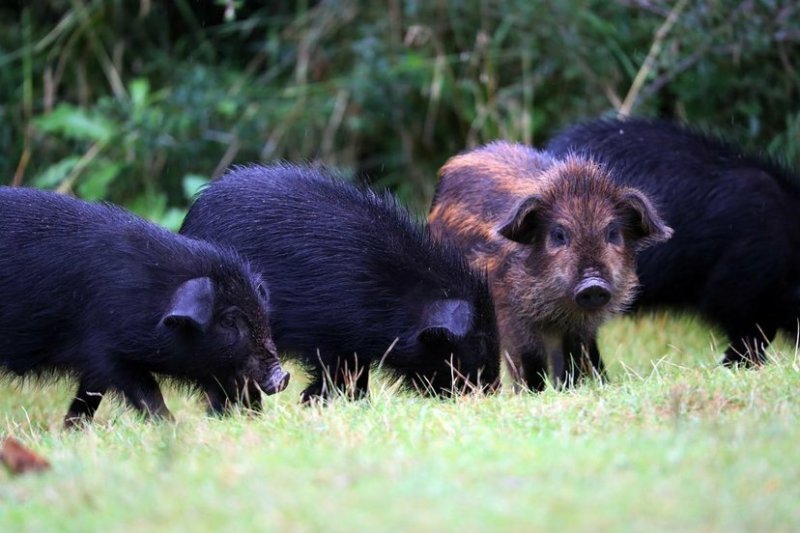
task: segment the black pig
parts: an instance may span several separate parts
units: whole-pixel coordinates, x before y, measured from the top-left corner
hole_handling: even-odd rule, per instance
[[[418,389],[443,393],[495,384],[499,373],[499,353],[494,312],[486,280],[471,271],[463,257],[452,248],[435,245],[426,228],[415,223],[390,195],[382,195],[347,184],[311,167],[287,165],[238,168],[210,185],[197,199],[187,215],[181,233],[234,246],[271,284],[273,333],[278,346],[300,361],[311,372],[313,381],[303,393],[304,401],[331,397],[329,385],[352,398],[367,394],[369,366],[377,363],[403,377]]]
[[[219,411],[246,395],[257,405],[258,386],[270,394],[284,389],[289,376],[281,370],[270,334],[266,290],[259,277],[231,250],[171,233],[116,206],[90,204],[67,196],[30,189],[1,187],[0,200],[0,367],[16,375],[66,373],[75,375],[81,383],[64,421],[67,426],[92,418],[105,392],[120,392],[131,406],[147,415],[170,417],[153,372],[199,386],[206,393],[211,411]]]
[[[610,165],[618,182],[640,188],[652,196],[675,233],[672,240],[643,253],[637,266],[642,287],[635,305],[641,308],[681,308],[695,311],[724,329],[730,341],[723,360],[726,365],[762,363],[764,358],[763,344],[771,342],[779,329],[796,332],[800,308],[800,177],[767,158],[745,153],[740,147],[682,125],[660,120],[629,119],[625,120],[596,120],[570,128],[550,141],[549,149],[557,153],[580,151]]]

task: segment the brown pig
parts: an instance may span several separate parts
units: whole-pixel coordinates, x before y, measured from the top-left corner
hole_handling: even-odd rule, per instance
[[[428,220],[435,237],[453,242],[465,251],[473,267],[488,272],[503,347],[514,381],[535,390],[543,390],[548,375],[555,384],[570,384],[589,370],[602,376],[605,368],[592,340],[603,321],[625,309],[633,300],[638,282],[636,274],[636,252],[652,244],[667,240],[673,232],[660,217],[648,197],[637,189],[616,185],[601,166],[591,160],[573,155],[560,159],[520,144],[497,141],[451,158],[440,171],[440,181]]]

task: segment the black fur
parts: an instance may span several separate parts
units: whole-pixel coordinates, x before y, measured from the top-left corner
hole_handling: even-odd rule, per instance
[[[272,393],[283,387],[287,378],[281,371],[269,331],[267,299],[259,278],[236,253],[211,244],[179,236],[113,206],[92,204],[66,196],[30,189],[0,187],[0,367],[16,375],[70,373],[80,380],[78,392],[66,418],[67,426],[82,419],[91,419],[105,391],[120,392],[132,406],[146,414],[170,417],[152,372],[200,386],[207,395],[212,410],[221,411],[229,400],[235,401],[241,393],[258,393],[255,384]]]
[[[574,151],[586,153],[610,166],[617,180],[641,189],[654,199],[667,222],[675,231],[670,241],[641,253],[638,265],[641,290],[637,303],[639,307],[678,307],[696,311],[725,330],[731,343],[722,362],[727,364],[764,362],[763,343],[771,342],[778,330],[785,329],[796,335],[800,313],[800,181],[796,175],[767,158],[746,153],[738,146],[678,124],[656,120],[630,119],[626,120],[597,120],[573,127],[551,140],[547,148],[558,155]]]
[[[231,245],[250,261],[270,284],[273,305],[272,324],[277,346],[301,361],[311,372],[314,380],[304,392],[304,400],[329,396],[328,382],[352,397],[367,393],[369,367],[386,355],[382,365],[407,379],[408,383],[442,394],[469,383],[495,384],[499,371],[499,352],[494,312],[486,280],[471,271],[463,257],[453,249],[434,244],[426,228],[416,224],[389,194],[381,195],[344,183],[310,167],[287,165],[239,168],[211,184],[197,199],[186,218],[181,233]],[[451,380],[453,372],[460,373],[464,379]]]

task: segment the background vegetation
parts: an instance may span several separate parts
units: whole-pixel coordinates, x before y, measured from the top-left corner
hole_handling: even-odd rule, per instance
[[[465,1],[253,0],[34,0],[3,3],[0,9],[0,152],[1,181],[69,191],[90,199],[110,199],[175,228],[190,197],[199,185],[234,163],[277,160],[318,160],[339,168],[348,176],[394,189],[415,211],[424,212],[434,188],[437,170],[450,154],[498,136],[540,145],[559,127],[574,121],[620,110],[633,114],[679,118],[721,132],[753,149],[765,150],[797,167],[800,159],[800,4],[792,1],[672,0],[469,0]]]

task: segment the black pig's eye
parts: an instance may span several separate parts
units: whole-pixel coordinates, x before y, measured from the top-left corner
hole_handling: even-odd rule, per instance
[[[618,245],[622,243],[622,234],[620,228],[615,226],[613,226],[608,229],[606,239],[609,243]]]
[[[554,246],[567,246],[569,243],[569,236],[565,228],[560,226],[556,226],[551,228],[549,237],[551,242]]]
[[[220,326],[227,328],[236,328],[236,321],[235,317],[231,314],[226,314],[221,317],[220,322]]]

